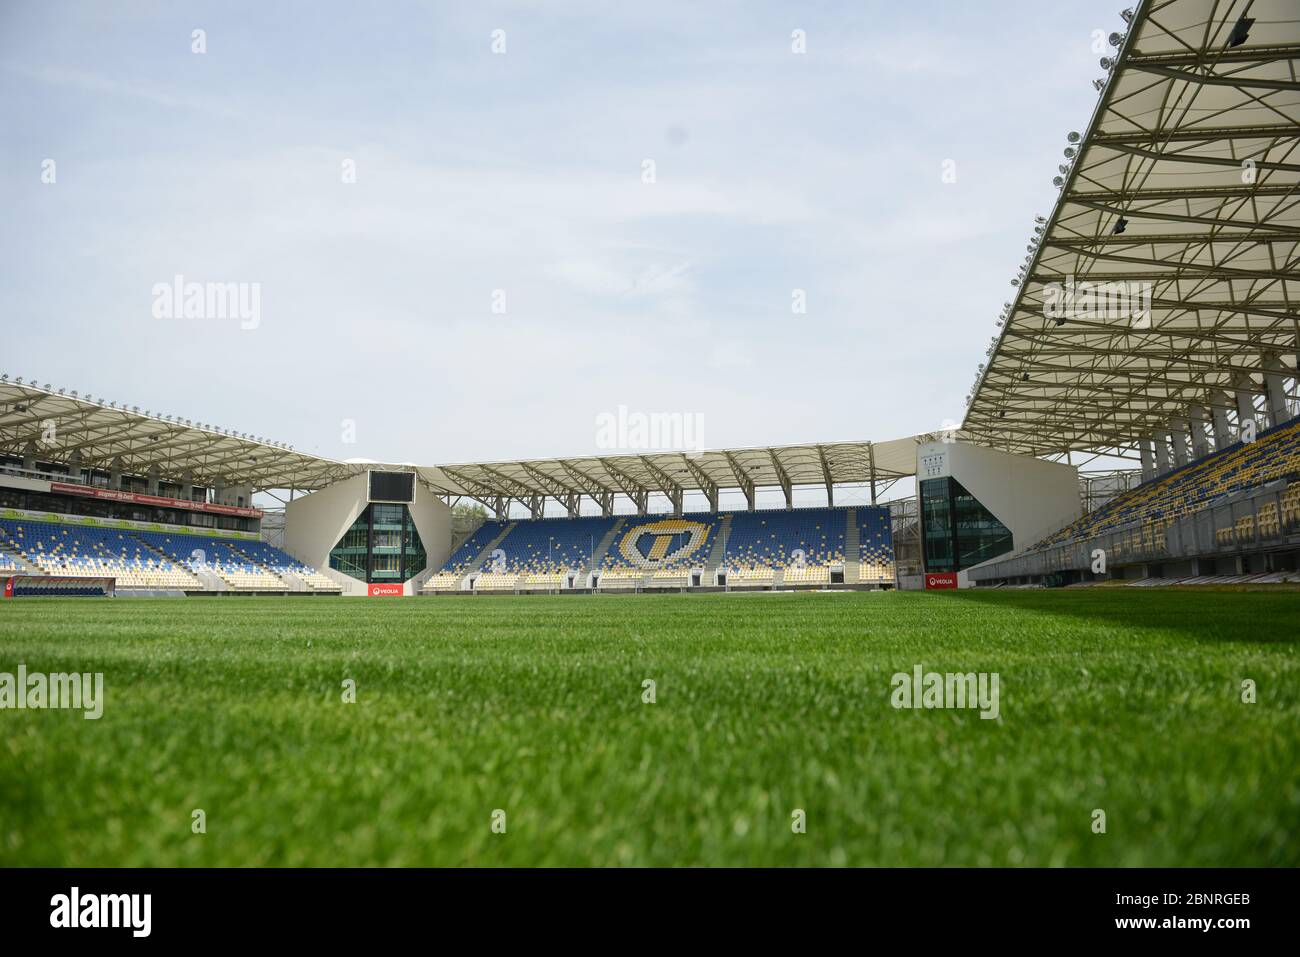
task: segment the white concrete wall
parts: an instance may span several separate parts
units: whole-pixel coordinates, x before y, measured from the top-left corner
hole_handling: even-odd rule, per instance
[[[1012,532],[1014,552],[1028,547],[1082,515],[1077,467],[963,443],[931,442],[918,447],[917,470],[918,482],[928,478],[952,476]],[[966,574],[959,574],[959,584],[966,585]]]
[[[366,584],[329,569],[329,552],[367,505],[367,476],[363,473],[344,481],[293,500],[285,507],[285,551],[297,559],[320,570],[343,586],[345,594],[367,594]]]
[[[425,571],[440,568],[451,555],[452,523],[452,510],[426,488],[420,487],[417,481],[415,501],[409,508],[417,531],[426,551],[428,561]],[[416,576],[422,581],[427,575]]]
[[[285,510],[285,550],[295,558],[318,569],[342,585],[347,595],[367,595],[366,584],[329,568],[329,552],[368,504],[368,478],[366,472],[289,502]],[[450,556],[451,510],[430,491],[417,486],[415,503],[409,508],[431,565],[440,566]],[[405,593],[413,592],[408,582]]]

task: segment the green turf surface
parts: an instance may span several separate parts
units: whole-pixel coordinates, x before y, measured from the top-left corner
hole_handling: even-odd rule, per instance
[[[1300,595],[1199,593],[1130,588],[928,595],[915,593],[407,599],[20,600],[0,602],[0,671],[103,671],[106,703],[98,722],[67,711],[0,711],[0,865],[772,865],[1294,865],[1300,862]],[[998,672],[1001,719],[982,721],[974,711],[894,710],[889,678],[918,664],[935,671]],[[1257,682],[1258,703],[1240,701],[1244,678]],[[792,810],[806,811],[806,834],[791,833]],[[207,834],[190,831],[195,808],[206,812]],[[357,703],[343,704],[341,683],[356,681]],[[490,830],[494,809],[506,811],[506,834]],[[1092,811],[1106,812],[1107,833],[1094,835]],[[657,682],[655,704],[641,702],[646,678]]]

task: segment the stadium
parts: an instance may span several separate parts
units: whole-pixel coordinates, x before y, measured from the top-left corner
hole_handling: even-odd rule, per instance
[[[0,377],[0,572],[5,578],[4,643],[30,667],[107,672],[108,707],[91,732],[70,720],[18,738],[0,761],[9,820],[0,834],[0,862],[63,865],[546,864],[1295,865],[1295,584],[1300,583],[1300,23],[1287,0],[1139,2],[1110,39],[1094,112],[1063,140],[1055,206],[1026,226],[1026,256],[1008,265],[1009,295],[976,367],[963,418],[923,434],[828,443],[420,464],[330,458],[251,435],[57,387],[10,366]],[[888,677],[920,665],[1003,675],[1002,716],[956,715],[945,728],[888,710]],[[499,840],[486,821],[500,807],[523,840]],[[1262,701],[1241,717],[1241,681],[1259,685]],[[60,780],[102,796],[79,810]],[[361,723],[335,702],[353,680]],[[818,822],[791,842],[792,808]],[[37,845],[30,837],[47,815],[64,822]],[[204,809],[208,836],[192,840],[192,810]],[[1097,838],[1096,809],[1108,811],[1112,836]],[[95,757],[82,753],[79,734],[96,736]]]
[[[1085,131],[1068,134],[1056,208],[1036,222],[958,428],[889,441],[405,467],[324,459],[248,436],[65,392],[7,372],[0,381],[5,501],[0,557],[16,595],[84,588],[79,579],[101,580],[121,593],[425,595],[575,591],[994,586],[1055,581],[1281,582],[1295,572],[1300,530],[1300,438],[1295,425],[1299,344],[1293,299],[1299,222],[1293,200],[1299,183],[1292,22],[1255,6],[1251,16],[1208,21],[1204,3],[1182,2],[1130,14]],[[492,517],[476,527],[452,522],[452,506],[464,500],[482,503]],[[252,498],[265,492],[285,503],[273,538]],[[835,507],[836,487],[869,487],[869,506]],[[825,489],[826,508],[794,509],[794,489]],[[916,496],[885,506],[877,499],[902,479],[915,481]],[[1071,464],[1074,458],[1129,464],[1097,476]],[[780,490],[785,510],[756,510],[758,489]],[[742,510],[719,512],[721,494],[744,496]],[[652,495],[669,509],[651,513]]]

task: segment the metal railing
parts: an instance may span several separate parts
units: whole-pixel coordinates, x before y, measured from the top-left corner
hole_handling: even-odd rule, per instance
[[[1011,578],[1032,577],[1091,569],[1100,549],[1104,554],[1107,567],[1228,556],[1245,551],[1300,543],[1300,476],[1293,475],[1222,501],[1177,519],[1133,522],[1108,531],[1021,554],[969,570],[969,577],[977,582]]]
[[[12,465],[0,465],[0,474],[12,475],[18,477],[37,480],[61,482],[67,484],[88,484],[80,474],[75,475],[62,473],[31,470]]]

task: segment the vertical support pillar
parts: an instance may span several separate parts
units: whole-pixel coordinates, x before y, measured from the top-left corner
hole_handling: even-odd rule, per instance
[[[1229,397],[1223,391],[1215,391],[1210,394],[1210,399],[1214,430],[1214,443],[1216,451],[1220,451],[1231,445],[1234,440],[1227,416]]]
[[[1210,449],[1205,420],[1205,409],[1200,406],[1189,407],[1189,422],[1191,443],[1194,457],[1199,459],[1209,454]]]
[[[1268,412],[1271,426],[1278,426],[1290,420],[1291,414],[1287,402],[1284,385],[1284,368],[1280,359],[1274,357],[1265,366],[1264,380]]]
[[[1157,474],[1162,475],[1170,470],[1171,465],[1169,448],[1166,438],[1163,434],[1156,434],[1154,438],[1157,469]]]
[[[1238,379],[1234,387],[1235,391],[1235,399],[1238,416],[1238,439],[1244,424],[1248,420],[1254,420],[1258,417],[1254,407],[1254,395],[1253,384],[1248,378]],[[1260,422],[1256,421],[1255,428],[1256,432],[1261,430]]]
[[[1153,444],[1150,435],[1144,435],[1139,441],[1139,450],[1141,461],[1142,482],[1146,482],[1155,477],[1156,473]]]
[[[1176,419],[1170,422],[1170,438],[1173,455],[1173,463],[1175,467],[1186,465],[1188,461],[1188,455],[1185,423]]]

